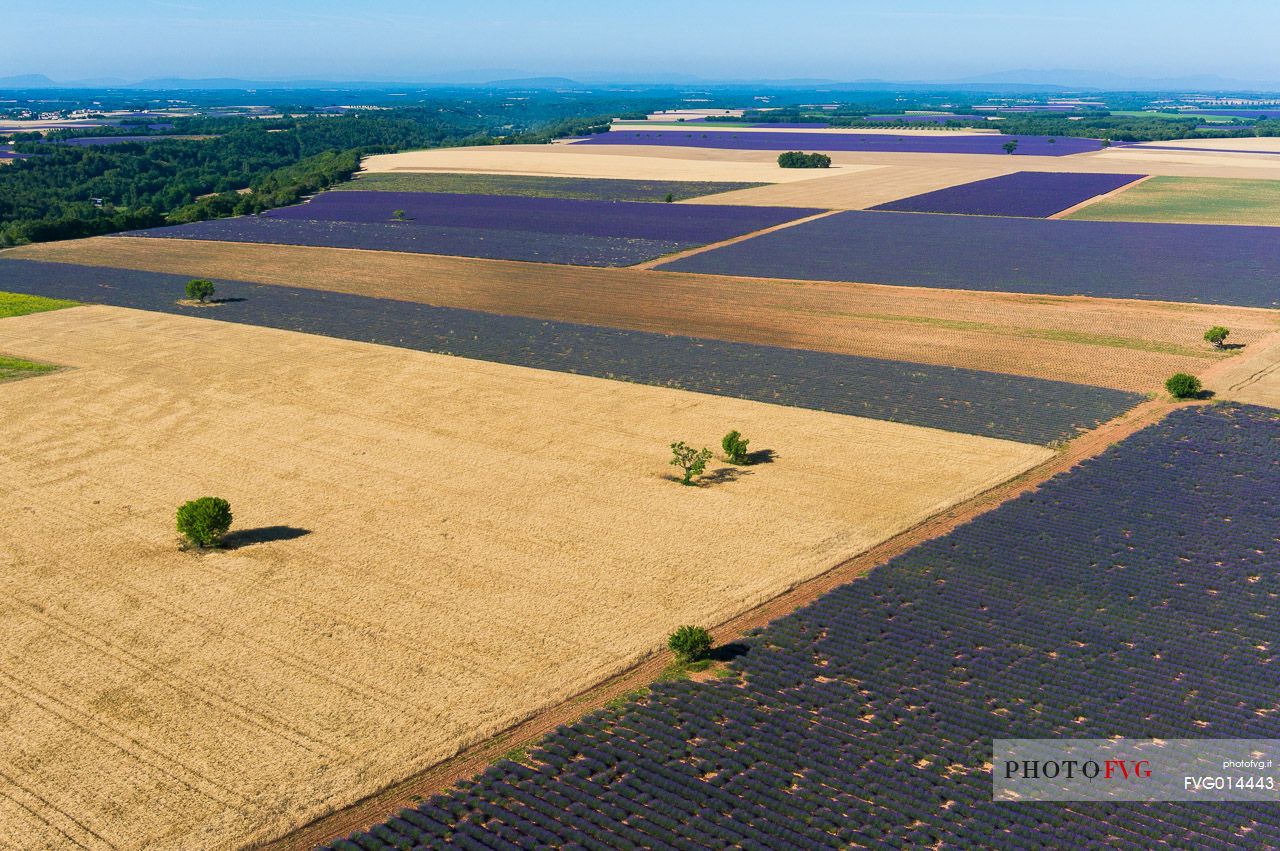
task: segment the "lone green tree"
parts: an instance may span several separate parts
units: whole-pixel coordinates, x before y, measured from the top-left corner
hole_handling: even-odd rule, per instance
[[[1006,153],[1011,155],[1014,154],[1018,146],[1018,141],[1015,139],[1003,144],[1003,148]]]
[[[704,628],[690,625],[682,626],[670,635],[668,639],[668,647],[675,655],[678,661],[685,664],[709,657],[712,646],[712,640],[708,631]]]
[[[205,279],[192,279],[186,284],[185,291],[188,299],[196,301],[200,303],[206,303],[215,294],[215,286],[212,281]]]
[[[745,465],[749,463],[748,450],[749,440],[743,438],[738,430],[732,430],[722,438],[722,446],[726,460],[730,463],[738,465]]]
[[[701,476],[712,457],[711,449],[704,448],[696,450],[681,440],[671,444],[673,456],[670,465],[680,467],[684,473],[680,484],[691,485],[694,477]]]
[[[177,510],[176,521],[178,531],[191,543],[202,548],[217,547],[222,539],[228,533],[233,518],[230,505],[226,500],[216,497],[203,497],[186,503]]]
[[[396,221],[406,221],[406,211],[399,209],[392,212],[391,218]]]
[[[1204,339],[1213,345],[1217,348],[1222,348],[1225,340],[1229,334],[1229,330],[1221,326],[1214,326],[1204,333]]]
[[[1170,377],[1165,384],[1166,389],[1174,398],[1181,399],[1191,398],[1199,394],[1202,388],[1201,381],[1195,376],[1185,373],[1177,373]]]

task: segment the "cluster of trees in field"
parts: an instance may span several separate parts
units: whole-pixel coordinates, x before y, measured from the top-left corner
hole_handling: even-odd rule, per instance
[[[830,168],[832,160],[829,155],[818,153],[809,153],[794,151],[780,154],[778,158],[778,165],[783,168]]]
[[[446,145],[532,143],[607,130],[610,118],[597,115],[563,115],[584,108],[582,104],[558,105],[560,116],[527,129],[511,128],[511,116],[502,110],[478,111],[472,106],[447,109],[418,107],[339,116],[262,120],[236,117],[175,119],[170,134],[204,134],[216,137],[203,140],[162,139],[89,147],[52,144],[31,133],[10,137],[17,151],[33,155],[0,167],[0,246],[80,237],[258,211],[290,203],[350,176],[363,155]],[[126,135],[110,128],[51,133],[53,139],[90,135]],[[143,134],[130,127],[127,135],[164,135],[157,131]]]

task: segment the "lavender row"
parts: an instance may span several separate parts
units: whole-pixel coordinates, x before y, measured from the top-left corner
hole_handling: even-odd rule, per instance
[[[872,283],[924,287],[1161,300],[1280,308],[1275,271],[1280,268],[1280,244],[1276,229],[1269,227],[1100,222],[851,211],[805,223],[665,264],[661,269],[728,275]]]
[[[755,131],[734,131],[691,132],[673,128],[666,130],[613,130],[572,143],[578,145],[651,145],[746,150],[789,151],[795,150],[828,152],[865,151],[984,154],[1006,155],[1004,144],[1017,143],[1016,153],[1043,156],[1061,156],[1100,150],[1103,145],[1099,140],[1071,137],[1033,136],[1010,136],[998,134],[942,134],[934,136],[895,136],[891,134],[853,133],[775,133]]]
[[[1099,195],[1114,191],[1141,179],[1144,175],[1073,173],[1019,172],[950,187],[883,204],[871,209],[886,211],[1047,218]]]
[[[203,240],[407,252],[586,266],[629,266],[689,247],[690,243],[670,242],[632,238],[550,234],[509,229],[495,229],[417,226],[411,223],[374,223],[298,220],[249,216],[130,232],[120,235],[137,237]]]
[[[1251,407],[1185,408],[1030,494],[906,554],[748,637],[733,665],[736,681],[659,683],[645,699],[556,730],[533,751],[528,765],[502,761],[476,780],[329,847],[343,851],[446,846],[473,848],[586,847],[590,848],[1097,847],[1125,849],[1238,847],[1280,844],[1280,811],[1263,804],[997,804],[990,799],[993,737],[1278,738],[1270,628],[1280,610],[1280,423],[1274,411]]]
[[[468,228],[547,234],[641,239],[690,245],[716,242],[820,212],[816,209],[714,205],[695,205],[476,194],[368,191],[336,191],[318,195],[306,203],[263,213],[264,217],[278,219],[392,224],[394,214],[399,210],[407,221],[393,226]]]

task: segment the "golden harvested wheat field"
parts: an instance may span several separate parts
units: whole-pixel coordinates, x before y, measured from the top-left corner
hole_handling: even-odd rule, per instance
[[[1214,367],[1212,377],[1207,383],[1217,397],[1245,403],[1280,408],[1280,335],[1275,335],[1260,343],[1258,352],[1251,352],[1248,357],[1224,362]]]
[[[888,423],[198,319],[89,305],[0,321],[0,351],[69,367],[50,375],[2,385],[0,566],[4,566],[0,834],[39,845],[227,847],[272,836],[420,770],[654,651],[677,623],[715,623],[1051,456],[1045,448]],[[667,479],[667,444],[676,438],[711,444],[733,426],[778,458],[705,488],[686,489]],[[231,549],[206,555],[180,552],[172,522],[178,503],[206,493],[227,497],[237,516]]]
[[[744,156],[710,158],[696,155],[701,149],[667,148],[667,155],[636,155],[632,146],[609,146],[629,148],[626,152],[609,152],[598,147],[558,145],[519,146],[512,145],[471,148],[445,148],[372,156],[363,159],[363,171],[367,173],[392,172],[446,172],[658,180],[688,180],[718,182],[787,182],[819,180],[876,167],[872,165],[851,165],[822,170],[825,174],[814,174],[812,170],[778,168],[775,157],[751,157],[752,152],[730,152]]]

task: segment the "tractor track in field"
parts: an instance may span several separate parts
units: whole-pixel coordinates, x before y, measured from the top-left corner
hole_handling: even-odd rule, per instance
[[[282,837],[247,847],[264,851],[302,851],[338,839],[386,820],[402,809],[476,775],[510,751],[531,746],[556,727],[573,722],[613,700],[652,684],[671,663],[670,653],[660,652],[622,673],[551,708],[538,713],[490,739],[368,797],[318,819]],[[1163,418],[1180,404],[1160,397],[1143,403],[1109,422],[1070,441],[1060,452],[1040,465],[969,500],[944,511],[760,605],[738,615],[711,630],[718,646],[740,639],[743,634],[801,608],[835,588],[853,580],[922,543],[941,536],[1083,462],[1104,452],[1109,447]]]
[[[825,210],[818,213],[757,230],[721,241],[700,246],[666,255],[626,267],[638,270],[650,270],[660,264],[671,262],[738,243],[777,231],[804,224],[837,214],[841,210]]]

